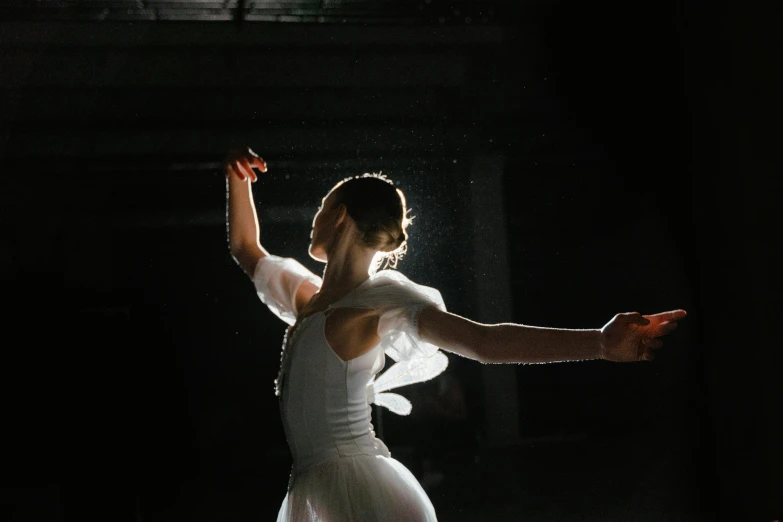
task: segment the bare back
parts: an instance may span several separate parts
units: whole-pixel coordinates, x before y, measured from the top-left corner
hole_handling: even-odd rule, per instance
[[[356,308],[337,308],[327,310],[329,303],[321,303],[317,302],[318,296],[314,293],[319,289],[311,283],[306,282],[301,285],[296,297],[298,307],[303,302],[307,303],[300,307],[297,322],[308,316],[322,311],[326,311],[324,331],[327,342],[337,356],[346,361],[359,357],[369,351],[381,341],[377,333],[379,317],[377,310]]]

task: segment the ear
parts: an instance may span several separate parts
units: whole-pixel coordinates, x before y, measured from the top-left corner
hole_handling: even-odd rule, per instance
[[[339,203],[335,210],[336,212],[336,217],[335,226],[339,226],[346,219],[347,215],[347,206],[343,203]]]

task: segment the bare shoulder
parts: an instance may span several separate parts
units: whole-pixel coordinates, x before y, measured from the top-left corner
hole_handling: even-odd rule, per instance
[[[298,287],[295,297],[295,302],[297,314],[299,316],[299,311],[303,310],[307,304],[311,301],[314,295],[319,291],[319,287],[308,280],[304,280]]]

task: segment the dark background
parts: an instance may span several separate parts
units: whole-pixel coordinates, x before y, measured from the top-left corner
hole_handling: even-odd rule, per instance
[[[225,182],[219,166],[227,148],[247,144],[269,161],[269,172],[255,186],[263,246],[275,254],[295,257],[317,273],[323,268],[306,256],[310,221],[325,191],[345,176],[380,170],[399,183],[414,211],[409,253],[398,268],[414,280],[440,289],[450,311],[483,321],[597,329],[618,312],[687,309],[689,314],[654,363],[620,365],[601,361],[519,366],[514,373],[516,396],[494,394],[481,365],[451,355],[449,371],[437,380],[401,391],[415,402],[412,416],[376,418],[393,453],[422,480],[442,520],[769,521],[783,517],[779,322],[777,209],[781,112],[776,4],[702,2],[434,1],[411,2],[105,1],[1,1],[0,6],[0,238],[0,279],[3,285],[1,519],[20,521],[236,521],[273,519],[284,495],[290,466],[273,390],[284,326],[265,308],[228,252],[225,231]],[[480,261],[488,256],[472,224],[484,215],[496,219],[500,262],[509,269],[511,317],[489,316],[476,305],[493,276]],[[470,189],[488,160],[502,166],[502,189],[489,207],[477,208]],[[484,405],[518,403],[512,443],[489,436],[499,426]]]

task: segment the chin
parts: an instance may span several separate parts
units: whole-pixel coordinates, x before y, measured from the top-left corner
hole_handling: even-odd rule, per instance
[[[327,262],[325,252],[320,248],[315,247],[311,244],[309,248],[309,254],[311,258],[317,261],[325,263]]]

